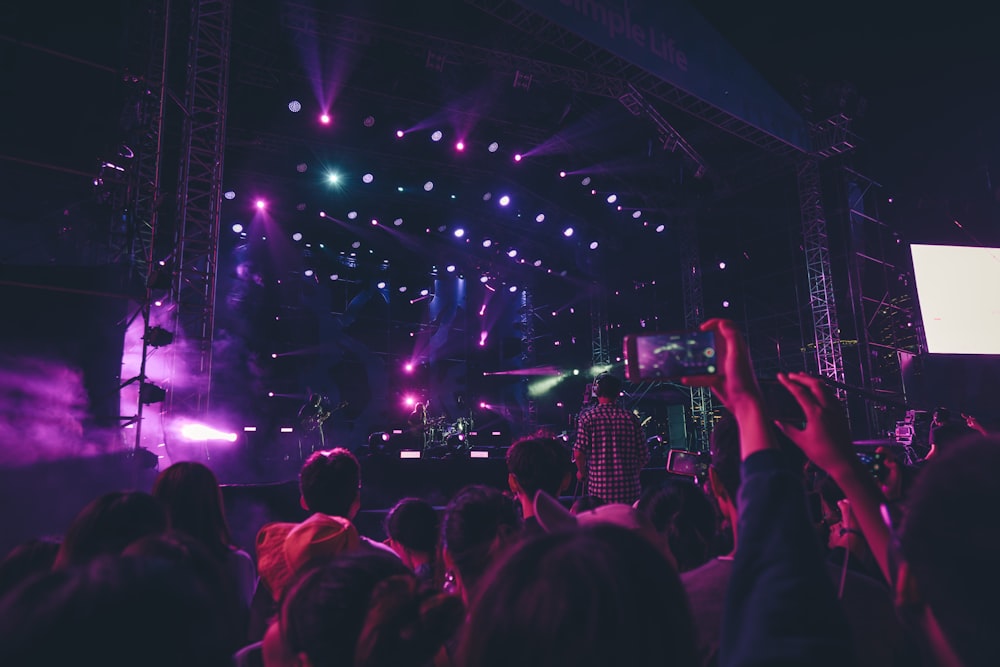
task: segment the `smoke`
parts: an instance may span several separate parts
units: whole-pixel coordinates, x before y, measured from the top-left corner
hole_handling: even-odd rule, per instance
[[[76,457],[93,456],[108,453],[117,441],[112,433],[87,432],[85,426],[88,416],[88,401],[81,371],[62,362],[38,357],[14,357],[4,354],[0,359],[0,467],[12,467]]]

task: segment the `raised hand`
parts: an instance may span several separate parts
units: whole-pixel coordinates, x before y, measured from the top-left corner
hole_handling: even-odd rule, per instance
[[[760,389],[755,377],[748,348],[743,337],[734,323],[730,320],[714,318],[707,321],[700,326],[700,331],[711,331],[715,333],[716,353],[720,372],[716,375],[685,378],[681,381],[687,386],[708,386],[723,404],[731,411],[735,413],[748,406],[758,407],[762,399]]]
[[[804,429],[784,422],[776,422],[777,427],[804,452],[812,462],[832,475],[833,470],[854,464],[856,459],[845,413],[840,403],[831,390],[818,378],[802,373],[778,374],[778,381],[791,393],[802,409],[806,419]]]

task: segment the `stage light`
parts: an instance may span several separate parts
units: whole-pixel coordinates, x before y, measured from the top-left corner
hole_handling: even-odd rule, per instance
[[[236,195],[235,191],[231,190],[224,192],[224,198],[228,200],[232,200],[235,199]]]
[[[665,229],[665,225],[661,224],[656,227],[655,231],[658,233],[662,233]]]
[[[302,105],[300,101],[296,100],[291,100],[287,105],[290,112],[297,113],[301,111]]]
[[[321,123],[322,124],[326,125],[330,124],[332,120],[331,116],[327,113],[324,113],[320,115],[319,119]]]
[[[479,346],[484,347],[485,346],[488,335],[488,331],[482,331],[480,335]]]
[[[454,236],[457,238],[463,238],[465,235],[465,230],[462,228],[456,228],[453,232]]]
[[[348,219],[352,220],[356,219],[358,215],[357,211],[349,211],[347,215]]]
[[[292,239],[297,242],[302,240],[303,236],[301,232],[296,232],[292,234]]]
[[[255,202],[255,205],[257,209],[262,211],[265,210],[267,205],[265,200],[261,199],[257,199]]]
[[[447,272],[451,273],[455,272],[457,266],[453,265],[447,265],[446,270]]]
[[[428,296],[429,294],[429,290],[427,289],[423,289],[421,290],[420,291],[420,296]]]
[[[489,277],[486,275],[482,275],[480,278],[480,282],[484,284],[488,282],[489,281]]]
[[[299,173],[305,173],[308,169],[308,165],[305,163],[300,163],[296,165],[296,171]]]
[[[333,281],[337,281],[339,278],[339,274],[338,274],[335,273],[330,275],[330,280]]]
[[[243,428],[244,432],[255,432],[257,431],[257,427],[255,426],[244,426]]]
[[[545,217],[544,213],[540,213],[536,215],[535,220],[538,224],[544,222],[545,218]]]
[[[587,176],[581,180],[581,185],[586,186],[590,185],[591,181],[591,177]]]
[[[370,220],[370,222],[372,226],[377,226],[378,224],[378,220],[374,218]]]
[[[433,190],[434,186],[434,185],[433,181],[428,181],[424,183],[423,188],[426,192],[429,192]]]
[[[483,201],[488,201],[492,198],[492,194],[491,192],[487,192],[482,196]]]
[[[636,219],[640,218],[642,214],[642,210],[637,210],[632,213],[632,218]]]
[[[307,269],[306,271],[305,269],[304,275],[307,277],[311,277],[314,275],[314,271],[311,269]]]
[[[542,263],[542,260],[540,259],[536,259],[533,263],[534,266],[537,267],[541,267]]]
[[[563,235],[568,238],[568,237],[572,237],[574,233],[574,229],[572,227],[568,227],[563,230]]]
[[[396,137],[401,139],[402,138],[403,138],[405,134],[403,130],[397,130],[395,134]]]
[[[493,141],[495,142],[491,142],[488,146],[488,151],[491,153],[495,153],[499,149],[499,145],[498,142]]]
[[[276,394],[272,391],[269,391],[267,394],[268,397],[274,397],[275,395]]]
[[[328,184],[333,185],[338,185],[340,182],[340,175],[336,172],[328,172],[326,178]]]
[[[484,317],[485,315],[486,310],[487,306],[485,303],[483,303],[479,312],[479,317]]]
[[[507,254],[510,258],[514,258],[516,257],[518,253],[516,249],[510,249],[507,253]]]
[[[522,156],[520,153],[516,153],[513,158],[515,162],[519,162],[522,160]]]
[[[458,151],[464,151],[465,147],[465,145],[463,141],[459,140],[455,145],[455,149]]]
[[[487,403],[483,401],[479,402],[479,407],[482,409],[489,409],[490,407],[491,406]]]
[[[162,304],[163,302],[159,300],[155,301],[154,300],[154,305],[158,307],[162,306]]]
[[[398,218],[393,221],[394,226],[400,227],[403,223],[403,222],[402,218]]]
[[[375,119],[373,115],[368,115],[363,119],[363,123],[364,127],[368,127],[369,128],[375,126]]]
[[[516,292],[518,288],[517,287],[516,285],[511,285],[508,289],[509,292],[514,293]]]
[[[319,217],[324,218],[328,217],[325,211],[320,211],[319,213]]]
[[[404,293],[406,292],[408,288],[406,286],[402,286],[398,288],[398,290],[400,293]]]
[[[412,373],[414,369],[414,366],[412,362],[409,362],[404,365],[404,371],[408,373]]]
[[[726,262],[724,261],[720,261],[718,265],[720,270],[725,270],[727,266]]]
[[[416,403],[416,398],[411,395],[405,395],[403,401],[404,405],[408,407],[413,407]]]
[[[149,345],[155,348],[163,347],[171,344],[174,339],[174,334],[158,326],[154,326],[147,329],[144,339]]]
[[[166,391],[162,388],[149,382],[140,382],[140,400],[143,405],[149,405],[165,401],[166,396]]]
[[[230,442],[236,442],[237,438],[237,434],[220,431],[202,424],[190,423],[183,426],[181,430],[181,436],[187,440],[200,441],[222,440]]]
[[[559,177],[561,178],[565,178],[567,176],[567,172],[563,171],[560,171],[559,173]]]
[[[271,356],[272,359],[276,359],[278,358],[278,354],[276,353],[272,353]]]
[[[362,180],[365,184],[369,184],[373,182],[374,178],[373,174],[369,173],[365,173],[362,178]]]
[[[386,283],[383,281],[381,281],[377,283],[377,288],[380,289],[385,289],[386,287]]]
[[[439,142],[443,137],[443,133],[439,130],[435,130],[431,135],[431,140],[434,142]]]
[[[493,243],[491,239],[485,239],[482,243],[483,248],[488,248],[492,246]]]
[[[617,195],[615,194],[611,194],[607,197],[607,201],[610,205],[611,204],[615,203],[617,200]]]
[[[599,243],[596,241],[592,241],[589,245],[590,250],[595,250],[599,247]]]
[[[510,197],[508,195],[504,195],[500,197],[498,201],[499,205],[505,207],[509,205],[510,201]]]
[[[243,225],[239,223],[234,223],[232,226],[232,231],[235,233],[242,233],[244,229]]]

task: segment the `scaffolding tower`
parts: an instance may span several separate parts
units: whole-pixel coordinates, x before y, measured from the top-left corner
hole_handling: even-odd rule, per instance
[[[191,0],[190,29],[178,189],[178,220],[173,260],[176,267],[173,288],[175,310],[175,332],[182,335],[187,344],[184,355],[174,346],[173,369],[175,379],[182,368],[191,381],[175,384],[170,394],[169,411],[190,414],[203,414],[209,406],[211,383],[220,215],[232,30],[232,0]]]
[[[685,328],[696,329],[705,319],[700,251],[694,214],[688,214],[680,222],[678,229]],[[693,425],[692,448],[701,451],[708,451],[713,423],[714,413],[711,392],[707,387],[690,387],[690,417]]]

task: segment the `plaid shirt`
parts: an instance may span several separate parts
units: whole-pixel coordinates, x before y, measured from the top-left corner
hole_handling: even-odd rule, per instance
[[[581,452],[586,456],[587,493],[596,496],[609,503],[634,503],[640,496],[640,471],[650,457],[639,419],[621,407],[613,404],[601,404],[579,416],[574,452]]]

